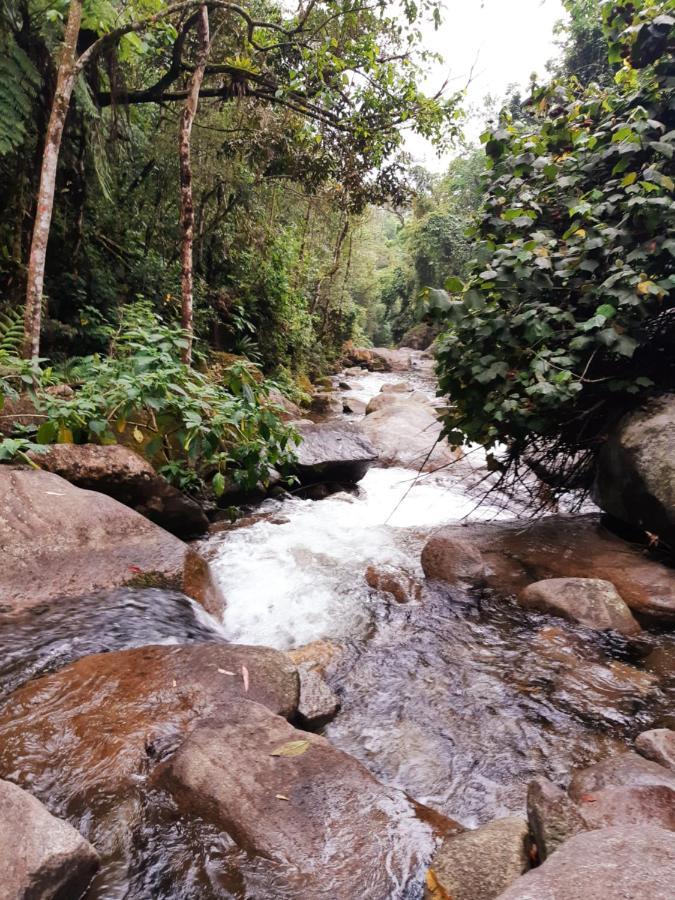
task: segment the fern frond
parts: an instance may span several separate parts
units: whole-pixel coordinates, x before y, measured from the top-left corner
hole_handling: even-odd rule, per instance
[[[17,44],[10,34],[0,35],[0,157],[21,147],[28,134],[28,128],[32,117],[33,105],[41,80],[40,75],[28,56]]]
[[[9,356],[19,356],[23,341],[23,314],[21,310],[16,310],[5,313],[0,313],[0,355]]]

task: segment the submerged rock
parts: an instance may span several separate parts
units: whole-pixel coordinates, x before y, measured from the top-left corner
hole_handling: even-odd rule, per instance
[[[404,894],[408,885],[420,878],[424,856],[432,846],[431,830],[415,816],[414,808],[403,794],[380,784],[360,763],[319,736],[295,730],[286,721],[258,704],[241,703],[224,722],[197,727],[167,764],[156,772],[157,780],[169,789],[183,813],[200,816],[228,833],[245,852],[267,860],[265,890],[251,895],[303,899],[308,897],[347,900],[368,896],[368,900],[383,900]]]
[[[522,876],[500,895],[499,900],[602,900],[613,898],[624,900],[672,900],[675,877],[675,834],[653,825],[605,828],[576,835],[569,840],[546,860],[542,866]]]
[[[616,518],[660,536],[671,548],[675,548],[675,455],[672,450],[675,445],[675,394],[667,394],[650,400],[639,409],[630,413],[621,420],[602,449],[598,463],[595,491],[596,499],[601,508]]]
[[[495,900],[502,891],[529,868],[528,826],[525,821],[515,817],[496,820],[480,828],[446,839],[433,856],[425,894],[426,900],[444,900],[448,897],[454,900]]]
[[[35,797],[8,781],[0,781],[0,895],[7,900],[48,900],[59,898],[75,900],[83,894],[99,866],[99,858],[94,848],[69,824],[53,816]]]
[[[634,635],[642,630],[612,583],[601,579],[585,578],[554,578],[540,581],[528,586],[519,595],[520,602],[524,606],[552,613],[598,630],[613,630],[626,635]]]
[[[194,566],[193,552],[180,540],[139,514],[106,495],[80,489],[56,475],[47,472],[0,466],[0,545],[4,552],[0,572],[0,612],[13,614],[68,596],[73,597],[131,584],[183,588],[199,601],[216,606],[215,587],[209,578],[208,565]],[[186,562],[191,562],[189,579],[185,576]]]
[[[642,756],[659,764],[675,772],[675,731],[665,728],[660,728],[643,732],[635,739],[635,747]]]
[[[422,587],[414,577],[403,570],[370,565],[366,570],[365,579],[368,585],[375,590],[392,595],[398,603],[407,603],[421,598]]]
[[[610,724],[631,718],[659,693],[659,685],[655,676],[622,662],[612,661],[606,664],[577,658],[568,660],[553,682],[551,696],[553,702],[575,714],[579,718],[594,724]]]
[[[295,426],[302,440],[297,450],[297,474],[303,484],[308,484],[324,481],[354,484],[361,480],[377,457],[377,450],[357,425],[343,422],[300,424]]]
[[[208,527],[208,519],[198,503],[168,483],[166,479],[156,473],[152,465],[137,453],[123,445],[69,444],[57,444],[49,447],[45,453],[35,454],[34,459],[41,469],[56,474],[78,487],[103,493],[136,510],[180,538],[192,538],[204,533]]]
[[[293,664],[299,667],[305,665],[323,675],[332,662],[337,661],[343,652],[343,648],[338,644],[326,639],[320,639],[286,652]]]
[[[578,516],[552,516],[530,523],[517,522],[473,523],[466,526],[449,526],[434,534],[431,541],[458,539],[481,555],[485,563],[487,584],[498,593],[507,596],[517,596],[535,580],[555,578],[592,578],[611,582],[632,612],[655,621],[675,622],[675,570],[646,557],[641,550],[612,534],[601,525],[597,515]]]

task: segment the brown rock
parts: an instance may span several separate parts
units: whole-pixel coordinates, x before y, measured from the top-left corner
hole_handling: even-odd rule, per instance
[[[374,396],[368,403],[366,407],[366,414],[368,415],[388,407],[404,405],[405,406],[410,403],[418,404],[423,406],[431,412],[434,408],[432,403],[423,392],[415,391],[404,394],[395,392],[382,392]]]
[[[3,849],[0,855],[0,895],[7,900],[50,900],[54,898],[78,898],[83,894],[99,865],[98,855],[92,846],[69,824],[55,817],[33,796],[10,782],[0,780],[0,845]]]
[[[398,603],[407,603],[413,600],[418,601],[421,597],[422,588],[415,578],[404,571],[371,566],[366,569],[365,580],[370,587],[381,592],[391,594]]]
[[[583,794],[577,804],[589,829],[626,825],[654,824],[671,831],[675,830],[675,791],[666,785],[626,785],[607,787],[602,790]]]
[[[479,582],[484,579],[486,571],[482,554],[473,544],[458,537],[456,529],[440,529],[428,540],[423,549],[421,560],[425,576],[430,579],[444,581],[450,584],[456,584],[464,582]]]
[[[354,900],[367,895],[368,900],[384,900],[403,893],[420,877],[425,854],[431,850],[431,830],[417,819],[413,808],[403,794],[380,785],[360,763],[315,734],[300,732],[262,706],[243,702],[224,724],[199,726],[158,773],[159,780],[172,792],[181,810],[206,819],[227,832],[242,849],[267,861],[266,889],[254,896],[281,896],[295,900],[325,896],[335,900]]]
[[[645,659],[645,667],[656,674],[666,678],[675,678],[675,644],[655,648]]]
[[[527,797],[527,811],[529,824],[540,860],[543,861],[555,851],[567,840],[574,835],[588,828],[581,813],[563,790],[545,778],[538,778],[529,783]]]
[[[635,739],[635,747],[642,756],[659,764],[675,772],[675,731],[667,728],[661,728],[643,732]]]
[[[342,400],[335,394],[328,392],[318,392],[313,395],[311,402],[311,408],[313,412],[325,415],[340,415],[343,411],[343,407]]]
[[[517,880],[497,900],[611,900],[672,900],[675,877],[675,835],[658,827],[648,825],[607,828],[576,835],[569,840],[540,867],[529,872]]]
[[[179,646],[155,646],[88,656],[50,675],[31,681],[13,693],[0,708],[0,774],[20,772],[22,781],[41,787],[57,805],[78,794],[86,805],[113,804],[156,759],[173,750],[201,718],[219,716],[227,718],[233,703],[244,698],[269,707],[275,713],[289,716],[295,713],[299,697],[298,673],[284,653],[266,648],[213,643]],[[49,748],[49,752],[34,753],[34,747]]]
[[[586,578],[555,578],[539,581],[530,585],[521,592],[519,597],[521,604],[527,607],[549,612],[598,630],[614,630],[625,635],[634,635],[641,631],[640,627],[619,594],[610,582],[598,579]]]
[[[276,407],[275,412],[280,416],[281,420],[286,422],[302,418],[303,413],[300,407],[289,399],[277,389],[270,389],[268,396],[270,404]]]
[[[654,762],[646,759],[633,752],[628,752],[609,757],[591,766],[578,771],[573,775],[568,792],[571,798],[577,803],[585,795],[596,793],[608,787],[625,786],[664,786],[675,792],[675,774]]]
[[[324,675],[328,667],[342,654],[343,650],[341,646],[326,639],[320,639],[287,652],[288,656],[293,664],[298,667],[306,664],[311,668]]]
[[[341,705],[340,700],[327,684],[319,672],[312,668],[311,664],[306,663],[297,667],[300,680],[300,698],[297,712],[304,727],[320,728],[332,720],[338,713]]]
[[[367,404],[363,401],[357,398],[348,397],[343,399],[343,411],[347,413],[351,413],[355,415],[365,415],[366,413]]]
[[[385,383],[380,389],[381,393],[407,394],[411,392],[411,388],[407,382],[397,382],[395,383]]]
[[[488,585],[502,594],[516,596],[534,580],[564,577],[594,578],[610,581],[632,611],[656,621],[675,622],[675,570],[649,559],[639,549],[615,536],[601,526],[597,516],[584,516],[554,516],[541,519],[528,526],[521,522],[477,523],[446,528],[445,532],[471,544],[486,560]]]
[[[0,570],[0,612],[12,614],[67,596],[76,596],[130,584],[183,588],[185,560],[189,549],[183,542],[132,510],[105,495],[83,490],[48,472],[0,466],[0,546],[3,552],[3,564]],[[199,600],[203,590],[216,590],[197,585],[193,578],[188,587]]]
[[[494,900],[500,893],[529,868],[528,841],[528,824],[519,818],[504,818],[492,822],[480,828],[446,839],[434,855],[431,864],[431,877],[427,878],[426,900],[449,897],[453,900]]]
[[[379,453],[379,464],[383,466],[399,466],[425,471],[433,471],[451,465],[461,458],[461,453],[452,449],[445,439],[441,438],[441,426],[431,406],[413,401],[403,401],[386,405],[377,411],[368,414],[362,422],[362,428]]]

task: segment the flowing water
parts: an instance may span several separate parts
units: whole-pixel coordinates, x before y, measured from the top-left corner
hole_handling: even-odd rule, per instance
[[[334,655],[325,675],[342,700],[342,711],[324,731],[332,743],[358,758],[377,778],[469,827],[508,813],[523,813],[526,783],[537,774],[564,781],[569,771],[617,749],[661,717],[669,702],[662,686],[643,694],[614,686],[605,663],[611,659],[637,663],[651,647],[673,643],[667,635],[648,634],[638,645],[525,611],[488,591],[449,590],[424,582],[420,553],[432,529],[451,522],[515,518],[522,507],[517,498],[498,498],[479,504],[475,485],[484,475],[478,450],[471,461],[453,469],[421,477],[411,470],[372,468],[356,490],[316,501],[292,497],[263,503],[249,524],[213,535],[202,543],[227,600],[221,619],[215,620],[181,594],[158,590],[123,590],[33,611],[21,621],[0,622],[0,694],[8,695],[20,685],[88,654],[153,644],[181,644],[209,640],[265,645],[287,650],[320,640],[332,641]],[[224,834],[199,820],[187,819],[141,775],[131,790],[92,799],[60,792],[59,756],[69,748],[42,745],[37,741],[22,762],[22,774],[55,812],[66,815],[104,851],[105,863],[88,895],[89,900],[284,897],[269,886],[274,875],[264,860],[251,860]],[[365,577],[367,568],[396,575],[410,595],[404,604],[369,586]],[[351,375],[348,396],[367,400],[398,375]],[[589,670],[581,692],[560,681],[561,662],[572,650]],[[417,390],[433,391],[423,372],[407,378]]]

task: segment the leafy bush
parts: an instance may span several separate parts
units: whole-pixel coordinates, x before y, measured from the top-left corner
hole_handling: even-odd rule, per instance
[[[98,442],[104,444],[126,442],[145,455],[166,475],[185,489],[197,489],[209,480],[216,495],[224,494],[228,481],[245,490],[268,478],[269,468],[283,468],[292,458],[291,430],[281,423],[277,410],[267,397],[271,383],[263,381],[257,368],[244,360],[219,368],[220,383],[179,362],[186,339],[181,329],[164,323],[146,300],[125,306],[119,327],[111,332],[110,355],[86,357],[68,364],[68,378],[75,381],[75,392],[49,392],[46,385],[59,379],[59,371],[45,370],[34,392],[35,407],[44,420],[33,436],[37,444]]]
[[[438,356],[440,387],[455,402],[444,423],[452,442],[474,441],[490,446],[506,441],[515,460],[526,447],[593,452],[616,417],[647,392],[675,385],[673,298],[675,244],[673,72],[672,50],[673,18],[664,14],[665,2],[603,4],[604,19],[613,61],[624,61],[612,87],[583,86],[574,78],[534,90],[528,107],[532,117],[517,125],[507,118],[483,137],[491,168],[482,218],[477,228],[478,254],[465,285],[457,278],[448,279],[447,289],[454,294]]]

